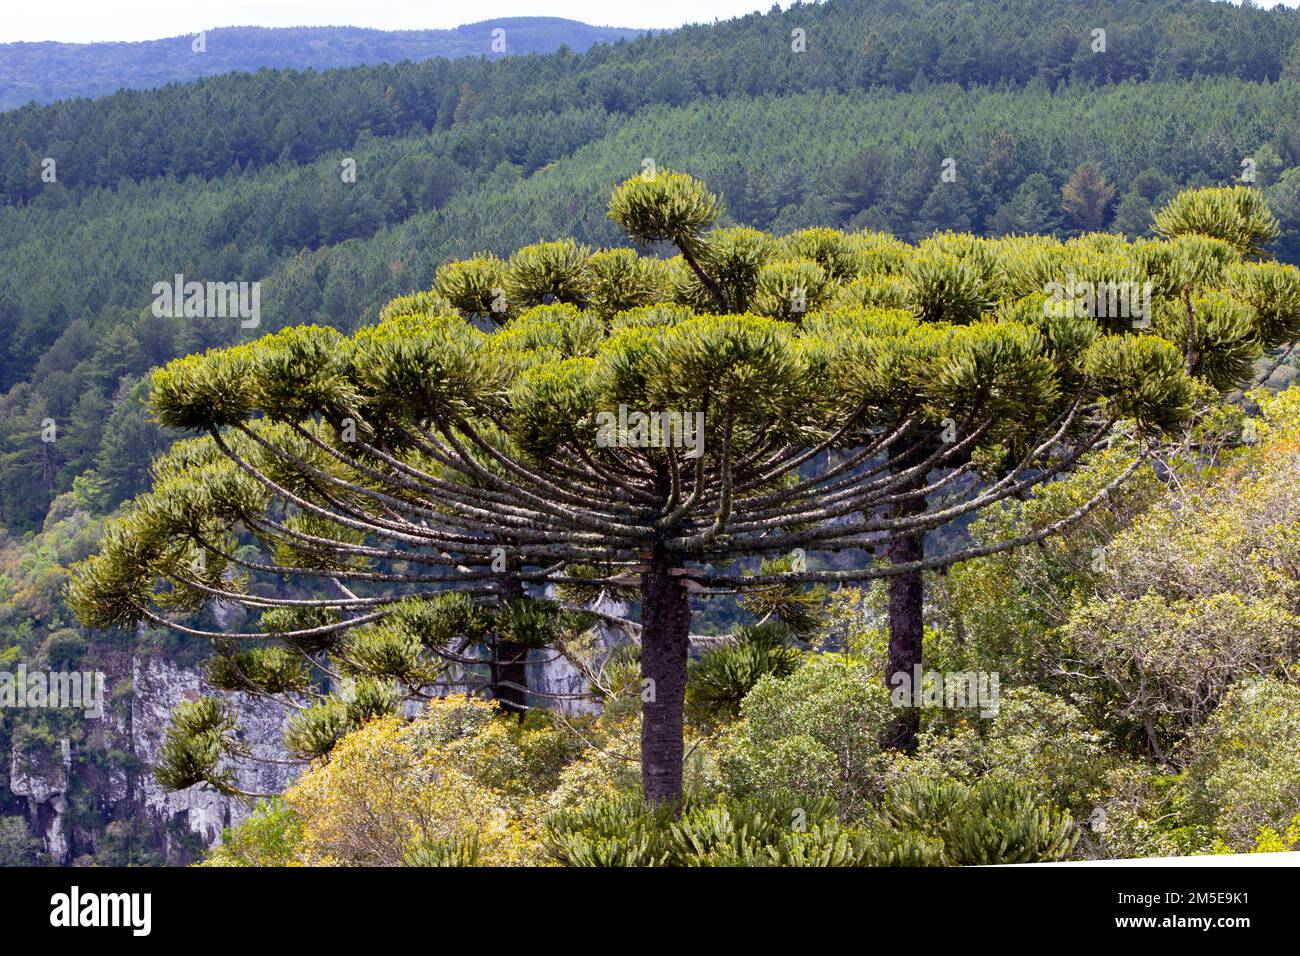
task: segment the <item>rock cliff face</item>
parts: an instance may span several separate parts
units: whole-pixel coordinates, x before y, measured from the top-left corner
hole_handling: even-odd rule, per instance
[[[244,761],[237,771],[237,787],[252,794],[279,794],[291,784],[303,766],[289,761],[281,740],[289,715],[276,702],[250,695],[214,691],[203,684],[199,670],[157,655],[121,657],[96,669],[104,674],[104,687],[114,689],[101,719],[86,719],[85,732],[79,740],[60,739],[50,746],[11,752],[0,770],[0,789],[7,769],[9,795],[0,790],[0,806],[7,813],[22,811],[52,862],[66,866],[98,852],[107,840],[130,838],[148,851],[150,862],[187,865],[219,840],[223,829],[238,823],[252,811],[253,801],[221,795],[203,786],[169,794],[158,784],[151,771],[159,757],[172,710],[183,701],[209,694],[224,698],[233,709],[245,743],[254,755],[270,762]],[[539,693],[534,703],[572,713],[594,709],[583,674],[553,651],[534,651],[528,674],[530,687]],[[622,637],[613,629],[600,628],[600,643],[610,646]],[[612,604],[600,610],[621,615],[626,608]]]
[[[30,821],[34,831],[42,837],[45,850],[54,861],[65,862],[71,850],[64,820],[67,807],[66,795],[71,777],[71,750],[69,741],[63,739],[56,754],[21,754],[15,750],[11,755],[10,786],[13,794],[27,798]]]
[[[242,694],[216,692],[201,686],[199,676],[192,670],[180,669],[155,658],[144,664],[134,662],[134,693],[131,708],[131,751],[150,769],[157,762],[171,710],[183,700],[192,700],[203,694],[221,696],[233,706],[244,740],[254,757],[272,761],[287,761],[281,738],[288,717],[284,708],[274,701]],[[138,798],[149,817],[180,820],[209,847],[219,839],[223,829],[240,821],[253,809],[249,801],[220,795],[207,788],[196,787],[177,793],[166,793],[149,771],[139,781]],[[292,783],[302,765],[290,763],[242,762],[237,774],[237,787],[252,794],[279,794]]]
[[[561,711],[566,714],[589,713],[598,710],[599,706],[589,694],[590,689],[586,676],[565,657],[550,649],[542,649],[531,652],[528,670],[528,685],[535,694],[533,705]],[[629,635],[618,627],[598,620],[593,627],[600,652],[606,652],[629,639]],[[628,604],[610,599],[604,599],[590,608],[596,613],[626,618],[629,611]],[[548,588],[547,597],[554,598],[554,592]]]
[[[124,678],[130,678],[129,690],[106,709],[102,720],[88,720],[89,730],[77,745],[61,739],[55,748],[10,754],[9,790],[25,802],[27,819],[53,862],[66,864],[95,851],[105,836],[126,823],[141,823],[154,852],[167,864],[191,863],[201,849],[217,842],[224,827],[237,823],[252,810],[250,802],[197,787],[178,793],[166,793],[153,777],[152,768],[160,752],[171,710],[182,701],[213,693],[226,699],[235,711],[246,742],[257,757],[285,760],[280,739],[287,715],[275,702],[245,695],[216,692],[202,686],[197,670],[178,666],[158,656],[130,658],[116,673],[105,672],[106,686],[122,688]],[[291,783],[300,767],[287,763],[251,763],[238,771],[237,786],[252,793],[279,793]],[[72,815],[68,812],[75,793],[77,804],[92,812]]]

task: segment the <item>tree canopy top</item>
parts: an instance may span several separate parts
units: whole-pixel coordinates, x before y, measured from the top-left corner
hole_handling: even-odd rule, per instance
[[[152,407],[161,423],[202,433],[155,463],[156,488],[137,501],[73,591],[87,621],[118,624],[160,597],[147,582],[160,573],[174,584],[163,600],[185,603],[241,587],[220,558],[195,580],[181,552],[251,530],[300,573],[372,575],[378,580],[473,584],[476,578],[428,568],[482,562],[503,542],[512,548],[526,578],[563,580],[567,568],[603,561],[634,568],[656,547],[702,565],[803,547],[875,549],[897,534],[938,527],[1058,475],[1118,424],[1145,436],[1178,427],[1203,397],[1241,385],[1261,352],[1300,337],[1300,270],[1259,259],[1272,217],[1249,189],[1203,190],[1178,196],[1157,218],[1165,239],[1131,242],[1104,232],[1064,241],[1036,235],[991,240],[947,231],[912,246],[880,233],[810,229],[782,237],[717,223],[724,213],[717,198],[690,176],[660,169],[616,188],[609,212],[643,248],[592,251],[570,240],[529,245],[506,261],[485,255],[443,266],[434,289],[392,301],[377,324],[348,337],[319,326],[293,327],[245,345],[182,358],[153,374]],[[936,503],[918,516],[886,517],[882,511],[914,497]],[[807,467],[822,452],[842,459],[814,476]],[[655,256],[664,241],[675,245],[675,257]],[[404,561],[403,574],[374,566]]]

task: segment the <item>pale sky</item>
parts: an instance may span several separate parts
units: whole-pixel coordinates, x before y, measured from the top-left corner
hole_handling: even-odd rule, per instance
[[[0,0],[0,42],[48,40],[71,42],[156,39],[194,33],[221,26],[250,25],[260,26],[343,25],[387,29],[438,29],[507,16],[557,16],[598,25],[665,28],[729,18],[772,7],[772,0],[479,0],[470,4],[445,0],[57,0],[43,3],[32,0]]]

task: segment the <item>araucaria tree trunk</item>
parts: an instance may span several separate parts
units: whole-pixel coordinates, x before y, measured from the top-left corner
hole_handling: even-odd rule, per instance
[[[920,690],[916,678],[923,658],[923,572],[916,570],[890,577],[888,594],[889,635],[886,677],[887,687],[894,688],[899,680],[906,678],[904,686],[912,688],[914,705]],[[913,705],[899,709],[891,726],[887,743],[890,748],[910,752],[915,749],[921,711]],[[894,566],[921,562],[925,555],[924,530],[896,537],[887,551],[890,564]],[[910,517],[925,513],[926,499],[923,493],[901,500],[894,511],[897,517]],[[900,493],[915,491],[925,487],[925,477],[921,475],[907,483]]]
[[[502,711],[522,717],[528,709],[527,678],[526,668],[529,650],[527,646],[497,636],[492,665],[492,692]]]
[[[891,689],[896,685],[897,675],[906,675],[907,683],[916,692],[920,691],[913,678],[922,662],[923,626],[923,592],[922,571],[914,571],[891,577],[889,583],[889,617],[888,676]],[[920,714],[915,706],[900,708],[891,726],[888,747],[909,752],[915,750]],[[921,560],[924,556],[924,541],[922,533],[899,539],[888,551],[891,562],[901,563]]]
[[[516,715],[521,719],[528,710],[527,678],[527,663],[529,648],[525,645],[496,634],[492,643],[491,688],[494,697],[503,712]],[[524,592],[522,584],[516,576],[510,575],[501,584],[500,593],[502,605],[506,606],[523,598]]]
[[[641,738],[643,791],[647,803],[679,806],[682,792],[684,751],[683,720],[687,673],[690,618],[688,594],[681,578],[673,575],[673,565],[658,549],[642,576],[642,630],[641,634],[642,720]]]

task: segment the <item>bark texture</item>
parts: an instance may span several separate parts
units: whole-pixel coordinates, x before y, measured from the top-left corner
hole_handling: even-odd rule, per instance
[[[495,635],[491,668],[492,693],[502,711],[522,719],[528,710],[527,677],[527,663],[529,651],[528,646]],[[501,585],[501,599],[504,604],[521,599],[524,595],[522,584],[517,578],[510,576]]]
[[[886,678],[887,687],[892,691],[895,686],[896,675],[905,674],[914,691],[919,691],[913,679],[922,664],[923,624],[923,572],[913,571],[889,578],[889,639]],[[920,721],[920,710],[915,707],[899,708],[890,730],[887,745],[892,749],[910,752],[915,750]],[[889,548],[888,557],[892,565],[907,564],[923,560],[925,555],[924,531],[898,538]],[[904,517],[923,513],[926,507],[925,496],[917,496],[900,502],[895,510],[896,517]],[[910,480],[905,489],[910,491],[925,486],[925,475]]]
[[[687,674],[690,616],[688,593],[681,580],[671,573],[674,569],[662,555],[657,554],[642,575],[642,628],[641,641],[642,715],[641,739],[643,792],[647,803],[680,807],[682,792],[684,747],[683,718]]]

